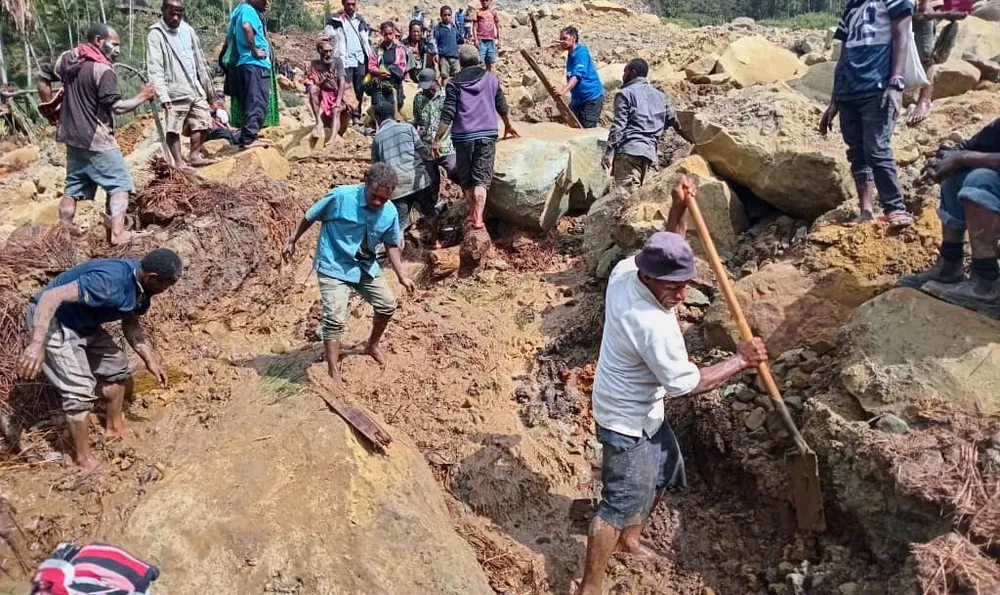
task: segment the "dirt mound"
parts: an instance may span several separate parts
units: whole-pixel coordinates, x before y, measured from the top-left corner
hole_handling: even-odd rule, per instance
[[[302,210],[282,187],[258,177],[237,187],[209,182],[195,183],[160,160],[152,164],[156,178],[136,195],[129,212],[139,223],[145,234],[118,253],[123,256],[138,257],[154,247],[164,246],[177,250],[185,264],[185,280],[157,300],[156,319],[196,320],[247,312],[258,313],[273,305],[274,289],[270,274],[280,266],[280,250],[295,224],[301,218]]]
[[[355,432],[306,386],[279,406],[268,405],[275,396],[255,382],[233,401],[227,415],[211,430],[194,431],[176,453],[173,472],[154,486],[132,514],[118,542],[157,561],[163,573],[156,587],[168,595],[209,592],[222,582],[231,585],[234,592],[325,593],[329,592],[479,594],[491,593],[485,577],[468,546],[452,531],[441,493],[423,459],[398,431],[386,455],[375,455]]]

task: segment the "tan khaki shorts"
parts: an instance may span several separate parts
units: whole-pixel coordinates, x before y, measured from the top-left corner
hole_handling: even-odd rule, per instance
[[[46,337],[43,373],[60,395],[63,411],[68,415],[85,414],[93,408],[97,400],[96,390],[98,382],[111,383],[125,382],[131,374],[132,369],[128,358],[104,328],[90,335],[83,335],[65,326],[53,317]],[[29,332],[34,314],[34,307],[28,307]]]
[[[613,161],[612,171],[615,184],[620,187],[636,187],[641,186],[644,182],[646,174],[650,165],[649,159],[642,157],[625,154],[616,154]]]
[[[371,304],[376,315],[388,318],[394,314],[396,307],[396,300],[382,276],[370,277],[363,273],[358,284],[318,274],[318,279],[322,305],[322,316],[319,334],[322,340],[341,341],[347,329],[349,301],[352,290],[358,292],[364,300]]]
[[[181,135],[188,135],[193,131],[206,131],[211,129],[212,123],[211,110],[206,98],[200,98],[194,101],[186,100],[172,102],[166,110],[167,114],[166,121],[166,132]]]

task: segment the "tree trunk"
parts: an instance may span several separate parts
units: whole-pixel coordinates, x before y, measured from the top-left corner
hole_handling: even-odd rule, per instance
[[[54,52],[54,47],[48,32],[41,18],[41,11],[38,11],[35,15],[38,27],[41,31],[45,40],[48,51],[49,57],[52,61],[55,59]],[[37,55],[36,60],[37,62]]]
[[[26,36],[25,36],[23,41],[24,47],[26,67],[26,82],[27,88],[31,88],[32,84],[32,69],[31,52],[28,40]]]
[[[99,0],[99,5],[102,23],[107,23],[107,19],[105,11],[104,0]]]
[[[129,34],[129,57],[131,61],[133,57],[134,43],[134,0],[129,0],[129,14],[128,18]]]
[[[8,81],[6,66],[3,50],[3,40],[1,35],[0,38],[0,84],[5,85],[9,82]]]
[[[67,33],[70,46],[74,46],[76,44],[74,42],[72,22],[65,0],[60,0],[60,3],[66,22]]]

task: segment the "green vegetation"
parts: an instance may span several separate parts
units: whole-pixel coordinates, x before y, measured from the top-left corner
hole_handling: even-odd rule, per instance
[[[666,21],[682,27],[693,27],[723,24],[741,16],[750,17],[765,25],[782,27],[805,28],[823,28],[835,25],[843,8],[843,0],[656,0],[655,6]]]
[[[122,42],[121,62],[144,69],[146,32],[148,27],[159,18],[159,2],[155,0],[3,0],[0,4],[0,82],[11,80],[23,87],[29,82],[28,63],[33,81],[39,66],[51,61],[63,51],[79,43],[90,24],[105,21],[119,32]],[[239,0],[185,0],[186,19],[199,33],[208,59],[213,60],[212,51],[224,38],[230,12]],[[275,32],[295,28],[317,32],[322,24],[308,12],[304,0],[274,0],[267,14],[268,28]]]
[[[805,13],[794,17],[779,19],[768,19],[760,21],[760,25],[773,27],[799,29],[819,29],[823,30],[837,26],[839,19],[839,15],[827,13]]]

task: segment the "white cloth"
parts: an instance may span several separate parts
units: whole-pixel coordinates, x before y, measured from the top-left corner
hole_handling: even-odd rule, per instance
[[[606,429],[633,437],[654,436],[664,421],[663,396],[676,397],[688,394],[699,384],[701,377],[698,367],[689,360],[683,336],[674,311],[665,309],[638,277],[638,271],[634,258],[628,258],[617,265],[610,276],[606,294],[604,329],[592,396],[593,414],[596,423]]]

